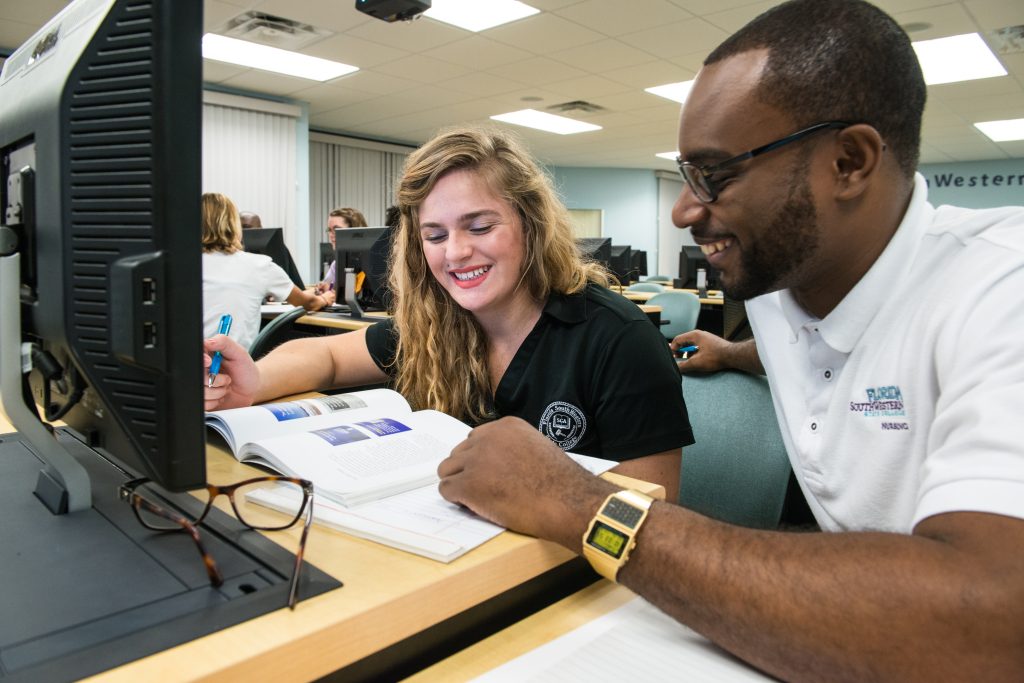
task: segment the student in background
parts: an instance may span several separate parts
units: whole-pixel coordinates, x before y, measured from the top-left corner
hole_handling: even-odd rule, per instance
[[[763,361],[794,473],[824,533],[784,533],[731,526],[668,503],[654,502],[636,533],[632,553],[615,562],[617,580],[664,611],[776,679],[791,681],[1021,681],[1024,668],[1024,358],[1019,350],[1024,308],[1024,208],[973,210],[928,204],[926,180],[916,172],[926,87],[911,41],[892,17],[861,0],[796,0],[773,7],[727,39],[707,58],[682,108],[678,141],[684,185],[672,213],[675,225],[688,228],[719,274],[727,296],[745,300],[757,343],[756,354],[741,366],[755,368]],[[585,544],[584,534],[609,495],[635,498],[584,472],[520,421],[505,419],[477,428],[439,468],[441,495],[509,528],[561,543],[604,567],[599,536]],[[688,363],[739,355],[699,338],[701,348]],[[750,342],[730,351],[755,351]]]
[[[393,238],[390,279],[395,317],[354,333],[288,342],[254,364],[243,349],[221,336],[206,341],[207,355],[219,350],[224,360],[213,387],[205,389],[207,410],[243,406],[289,394],[332,387],[391,382],[416,409],[438,409],[475,426],[506,414],[521,417],[562,449],[619,461],[618,472],[663,484],[674,499],[678,486],[681,447],[693,442],[675,364],[661,334],[637,306],[605,288],[609,276],[599,265],[583,261],[575,245],[570,219],[545,175],[514,139],[502,131],[463,129],[442,134],[409,156],[398,190],[401,223]]]
[[[366,219],[361,212],[353,208],[345,207],[332,210],[328,217],[326,233],[332,249],[336,248],[335,230],[356,227],[367,227]],[[333,290],[336,279],[336,262],[332,262],[322,281],[316,285],[316,292],[321,293]],[[364,273],[358,273],[356,287],[357,293],[361,286]]]
[[[242,247],[240,218],[234,203],[223,194],[207,193],[202,196],[203,296],[203,321],[204,337],[216,335],[220,318],[224,314],[231,314],[234,320],[230,336],[247,349],[259,331],[261,322],[260,305],[267,296],[315,311],[333,302],[333,293],[321,295],[303,291],[294,286],[286,273],[267,256],[245,252]]]
[[[254,212],[244,211],[240,213],[240,220],[242,229],[258,229],[263,227],[260,216]]]

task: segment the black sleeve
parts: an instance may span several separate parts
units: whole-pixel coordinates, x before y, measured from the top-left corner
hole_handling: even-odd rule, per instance
[[[595,372],[593,389],[597,393],[596,412],[598,433],[603,453],[602,457],[622,461],[651,455],[690,444],[694,441],[682,392],[680,373],[667,343],[658,329],[647,320],[635,320],[624,325],[605,347]]]
[[[395,328],[393,319],[389,318],[372,325],[366,329],[366,342],[369,353],[378,367],[392,378],[396,375],[397,369],[395,363],[395,359],[398,336],[398,332]]]

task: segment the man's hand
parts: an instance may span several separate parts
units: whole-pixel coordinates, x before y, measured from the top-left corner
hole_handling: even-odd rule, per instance
[[[224,335],[217,335],[204,341],[204,363],[207,373],[204,377],[204,409],[208,411],[247,406],[251,405],[260,384],[259,372],[254,362],[245,349],[232,339]],[[209,370],[212,360],[212,356],[217,350],[221,352],[222,358],[220,370],[214,379],[213,386],[209,386]]]
[[[694,330],[675,336],[670,345],[674,353],[679,348],[694,345],[700,349],[689,354],[688,359],[676,361],[682,373],[700,372],[704,373],[730,369],[737,369],[754,374],[765,374],[757,354],[756,347],[753,340],[733,343],[704,330]]]
[[[464,505],[483,517],[510,529],[559,543],[576,552],[580,551],[583,531],[600,503],[615,488],[583,469],[536,429],[519,418],[507,417],[476,428],[438,467],[440,493],[446,500]]]

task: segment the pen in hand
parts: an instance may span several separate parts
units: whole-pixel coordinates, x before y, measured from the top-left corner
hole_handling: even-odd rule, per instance
[[[222,359],[222,355],[220,351],[216,351],[212,357],[209,372],[208,386],[212,387],[216,377],[219,372]],[[218,334],[227,335],[230,331],[232,320],[231,314],[226,314],[221,317],[218,330]]]
[[[681,347],[676,350],[676,355],[680,356],[681,360],[687,360],[690,354],[699,351],[699,346],[695,345],[689,345],[687,346]]]

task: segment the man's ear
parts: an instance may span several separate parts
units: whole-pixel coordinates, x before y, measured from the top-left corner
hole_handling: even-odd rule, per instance
[[[867,124],[855,124],[839,131],[837,138],[837,146],[838,152],[833,162],[836,184],[836,199],[848,201],[860,196],[879,175],[881,171],[883,155],[889,153],[886,145],[881,136],[875,128]]]

